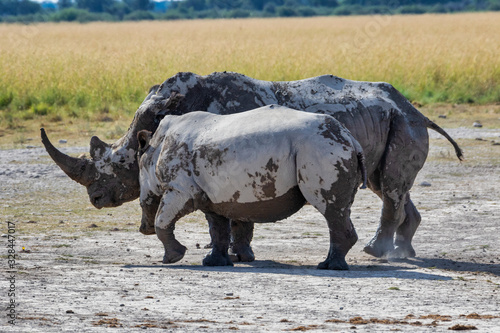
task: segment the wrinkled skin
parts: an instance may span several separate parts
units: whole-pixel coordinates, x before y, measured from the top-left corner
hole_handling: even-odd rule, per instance
[[[366,252],[377,257],[386,256],[407,257],[416,256],[411,241],[420,222],[420,215],[410,198],[409,192],[418,172],[424,164],[428,151],[428,128],[438,131],[452,143],[458,157],[462,159],[461,149],[444,131],[424,116],[392,86],[386,83],[376,83],[351,81],[328,75],[298,81],[282,82],[259,81],[240,74],[223,72],[202,76],[191,73],[180,73],[168,79],[160,86],[154,87],[139,108],[127,134],[110,147],[107,155],[113,157],[111,163],[98,156],[88,161],[88,165],[101,164],[101,169],[94,172],[81,167],[82,161],[66,161],[58,156],[53,149],[47,148],[50,155],[70,177],[87,187],[91,202],[98,208],[115,206],[138,197],[139,192],[137,160],[130,164],[121,162],[124,152],[137,151],[138,147],[136,136],[141,129],[155,132],[159,122],[166,114],[178,115],[201,109],[218,114],[228,114],[242,112],[265,105],[277,104],[314,113],[324,113],[332,116],[341,122],[361,144],[365,155],[369,180],[368,187],[381,198],[383,205],[379,227],[375,235],[365,248]],[[250,245],[253,228],[247,225],[241,226],[237,220],[232,220],[232,249],[236,256],[248,262],[254,259]],[[151,234],[151,229],[141,225],[141,230]],[[93,139],[91,151],[98,146],[98,141]],[[113,171],[109,174],[103,173],[102,168]],[[42,140],[48,147],[48,140]],[[210,223],[212,217],[206,216]]]
[[[339,122],[327,115],[306,113],[275,105],[271,105],[242,113],[227,115],[215,115],[205,112],[194,112],[180,116],[166,115],[152,138],[150,131],[140,131],[138,135],[140,162],[141,205],[143,212],[143,224],[154,225],[157,234],[165,249],[163,263],[175,263],[184,257],[186,248],[175,239],[174,233],[176,221],[195,210],[202,210],[210,219],[210,233],[213,245],[212,251],[203,259],[203,266],[233,266],[232,261],[228,253],[230,242],[230,219],[238,220],[241,225],[281,220],[295,214],[307,201],[316,208],[326,219],[330,233],[330,249],[325,261],[318,265],[318,269],[348,270],[345,256],[358,239],[350,218],[350,210],[357,188],[362,180],[365,188],[367,178],[361,146]],[[150,199],[157,196],[162,196],[159,203]]]

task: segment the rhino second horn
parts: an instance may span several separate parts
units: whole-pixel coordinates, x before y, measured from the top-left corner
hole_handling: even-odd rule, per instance
[[[90,146],[90,154],[93,159],[96,160],[100,159],[105,151],[109,146],[109,145],[101,140],[96,136],[91,137]]]
[[[46,150],[50,156],[66,175],[75,181],[87,187],[94,181],[97,170],[90,160],[82,158],[74,158],[63,153],[53,146],[46,134],[44,128],[41,128],[41,138]]]

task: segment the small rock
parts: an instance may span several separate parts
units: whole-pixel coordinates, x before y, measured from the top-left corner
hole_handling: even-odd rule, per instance
[[[27,144],[26,149],[34,149],[39,147],[32,145],[28,145]]]
[[[202,275],[202,278],[208,278],[208,275]]]
[[[94,223],[92,223],[92,224],[87,227],[89,228],[97,228],[98,226]]]
[[[479,128],[484,126],[478,121],[477,121],[473,123],[473,127],[478,127]]]
[[[4,238],[7,237],[9,236],[6,234],[3,234],[0,236]]]
[[[439,115],[438,118],[446,119],[448,117],[445,115]]]
[[[72,310],[67,310],[66,313],[70,314],[74,314],[74,311]]]
[[[59,142],[61,144],[66,144],[67,142],[67,140],[65,139],[60,139]]]
[[[198,243],[196,243],[196,248],[199,249],[200,249],[200,244]]]
[[[494,142],[491,144],[495,146],[500,145],[500,142]]]
[[[476,141],[482,141],[484,140],[480,137],[475,138]]]
[[[420,183],[419,186],[428,187],[432,186],[430,185],[432,184],[426,181],[424,181]]]
[[[224,295],[228,296],[232,296],[235,294],[231,293],[227,293]]]

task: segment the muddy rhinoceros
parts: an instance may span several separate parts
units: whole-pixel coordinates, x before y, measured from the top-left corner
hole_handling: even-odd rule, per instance
[[[90,149],[92,159],[75,159],[62,154],[53,147],[42,130],[42,141],[51,157],[71,178],[86,186],[91,203],[98,208],[116,206],[139,197],[139,171],[135,154],[138,148],[137,133],[144,129],[154,132],[162,118],[167,114],[181,115],[196,110],[204,110],[217,114],[228,114],[241,112],[271,104],[277,104],[307,112],[329,114],[344,124],[361,145],[365,153],[370,189],[380,197],[383,203],[379,227],[374,237],[365,247],[366,252],[377,257],[388,255],[404,257],[416,255],[410,242],[422,218],[408,195],[418,172],[424,164],[428,151],[428,127],[447,137],[455,149],[458,158],[462,160],[462,151],[447,133],[423,115],[390,84],[353,81],[327,75],[296,81],[273,82],[257,80],[237,73],[217,72],[206,76],[201,76],[191,73],[180,73],[168,79],[160,86],[154,87],[139,108],[127,133],[119,140],[111,145],[104,143],[96,137],[91,138]],[[253,231],[253,224],[232,221],[232,250],[241,260],[250,261],[254,259],[250,243]],[[155,233],[141,225],[141,233]],[[181,101],[177,98],[181,95],[186,96]]]
[[[155,227],[156,233],[165,248],[164,263],[178,262],[184,255],[187,249],[174,238],[175,221],[196,210],[200,210],[212,218],[210,232],[214,248],[203,260],[203,265],[214,266],[233,265],[228,253],[230,234],[230,219],[237,220],[241,223],[272,222],[287,218],[299,210],[307,201],[322,213],[327,221],[330,234],[330,249],[326,260],[318,265],[320,269],[349,269],[344,257],[358,239],[350,218],[350,210],[358,185],[363,181],[366,185],[366,174],[361,147],[347,129],[331,116],[301,112],[281,106],[270,105],[246,112],[229,115],[216,115],[205,112],[193,112],[180,116],[168,115],[161,122],[153,136],[146,130],[138,132],[140,177],[140,200],[143,211],[142,224]]]

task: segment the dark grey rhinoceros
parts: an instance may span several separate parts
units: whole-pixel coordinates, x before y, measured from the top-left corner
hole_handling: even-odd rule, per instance
[[[447,138],[452,144],[459,159],[463,158],[462,152],[454,140],[441,128],[422,114],[390,84],[347,80],[331,75],[327,75],[296,81],[271,82],[258,80],[233,72],[217,72],[206,76],[201,76],[191,73],[180,73],[166,80],[162,85],[153,87],[149,94],[140,106],[128,131],[121,139],[110,145],[93,136],[90,143],[90,159],[73,158],[63,154],[53,147],[42,129],[42,140],[49,154],[67,175],[87,188],[90,200],[96,208],[118,206],[139,196],[139,170],[136,155],[138,148],[137,133],[142,130],[155,131],[162,118],[168,114],[179,115],[198,110],[204,110],[217,114],[229,114],[241,112],[272,104],[276,104],[303,111],[331,115],[343,124],[360,143],[365,154],[369,188],[382,199],[383,205],[379,227],[374,237],[364,248],[365,252],[378,257],[387,255],[402,257],[416,256],[411,241],[421,220],[420,215],[410,198],[409,191],[418,172],[424,164],[429,150],[428,128],[433,129]],[[253,232],[253,224],[231,221],[232,252],[242,261],[255,260],[250,244]],[[147,235],[155,231],[142,224],[140,230]]]

